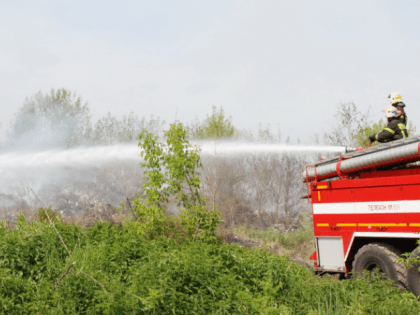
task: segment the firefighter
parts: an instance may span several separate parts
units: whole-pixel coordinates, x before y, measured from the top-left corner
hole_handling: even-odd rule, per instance
[[[385,115],[388,121],[388,125],[377,134],[373,134],[369,136],[370,143],[377,141],[382,143],[401,139],[406,138],[408,134],[404,120],[401,116],[403,115],[397,108],[391,105],[385,108]]]
[[[406,126],[408,121],[407,119],[407,116],[405,112],[404,108],[406,105],[402,102],[402,98],[400,94],[397,92],[392,92],[388,97],[389,100],[392,106],[394,106],[401,114],[400,118]]]

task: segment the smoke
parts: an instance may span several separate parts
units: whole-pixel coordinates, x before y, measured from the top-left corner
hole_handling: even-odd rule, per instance
[[[4,142],[6,138],[6,133],[5,124],[1,122],[0,123],[0,144]]]

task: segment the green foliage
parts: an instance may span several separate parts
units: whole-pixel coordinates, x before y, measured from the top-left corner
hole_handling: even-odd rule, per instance
[[[386,122],[382,119],[381,119],[376,123],[371,124],[373,125],[367,125],[362,128],[360,128],[354,137],[356,141],[356,145],[359,147],[368,147],[369,145],[369,138],[368,140],[369,135],[376,134],[381,131],[385,126],[386,128]],[[408,133],[410,136],[414,135],[416,131],[416,127],[413,125],[412,121],[409,121],[407,128]],[[380,143],[377,142],[373,142],[372,147]]]
[[[415,266],[417,267],[420,272],[420,256],[418,255],[413,255],[413,252],[407,252],[409,253],[404,253],[398,260],[398,262],[402,263],[409,269]],[[417,240],[417,251],[419,251],[420,249],[420,240]]]
[[[187,234],[194,240],[207,243],[220,243],[220,238],[216,234],[220,224],[220,213],[214,209],[213,211],[209,211],[205,205],[199,204],[192,204],[189,208],[183,209],[180,215],[181,219],[181,222],[186,229]]]
[[[420,310],[417,300],[411,293],[395,288],[392,283],[370,275],[345,281],[337,281],[331,277],[317,278],[307,269],[284,257],[278,256],[266,251],[225,244],[221,245],[192,242],[179,243],[170,238],[158,237],[150,241],[139,235],[135,224],[112,225],[108,222],[97,223],[88,229],[71,224],[56,223],[56,227],[68,247],[73,249],[73,256],[69,258],[51,225],[43,222],[26,222],[21,215],[17,228],[13,230],[0,223],[0,314],[7,314],[382,314],[417,314]],[[54,291],[54,286],[69,262],[78,262],[61,280]]]
[[[206,118],[202,123],[196,123],[188,129],[192,137],[198,139],[215,139],[230,138],[238,136],[238,130],[233,126],[232,121],[232,117],[226,117],[222,106],[218,111],[216,106],[212,106],[212,114]]]
[[[413,122],[411,120],[408,122],[408,126],[405,127],[407,127],[408,135],[410,136],[414,136],[416,132],[416,126],[414,126]]]
[[[49,222],[48,216],[54,224],[61,221],[61,217],[57,214],[57,212],[49,207],[46,209],[45,209],[41,207],[39,210],[37,217],[37,220],[41,222]]]
[[[385,126],[386,125],[384,120],[380,119],[378,122],[371,125],[368,125],[358,130],[357,134],[355,135],[355,139],[358,147],[369,147],[369,142],[370,144],[369,138],[368,140],[369,135],[376,134],[382,130]],[[374,146],[378,144],[378,142],[375,142],[371,144]]]
[[[134,209],[136,216],[140,223],[139,228],[139,232],[145,235],[149,235],[152,238],[163,233],[164,213],[163,209],[143,201],[138,197],[134,202]]]
[[[177,205],[181,210],[182,223],[192,239],[210,243],[219,241],[216,232],[220,222],[220,213],[216,211],[209,211],[206,205],[207,200],[201,194],[202,186],[197,169],[202,167],[198,148],[191,145],[187,138],[187,131],[181,123],[170,124],[170,129],[164,133],[166,143],[159,142],[158,137],[145,129],[139,136],[139,145],[142,149],[142,155],[146,161],[140,165],[145,168],[144,186],[144,194],[135,198],[134,205],[135,216],[140,220],[140,226],[142,233],[147,233],[152,236],[163,232],[162,228],[164,212],[164,205],[168,202],[169,198],[173,197]]]

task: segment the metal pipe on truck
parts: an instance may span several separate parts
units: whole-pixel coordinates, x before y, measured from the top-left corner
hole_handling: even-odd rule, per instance
[[[318,180],[326,179],[339,176],[347,176],[357,172],[370,169],[374,169],[380,167],[389,166],[412,162],[420,160],[420,136],[417,136],[399,140],[369,148],[362,151],[357,151],[337,157],[322,161],[304,171],[302,175],[304,180],[315,181],[315,173]]]

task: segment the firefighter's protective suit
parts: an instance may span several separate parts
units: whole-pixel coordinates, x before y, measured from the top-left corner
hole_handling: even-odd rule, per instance
[[[406,106],[403,102],[399,102],[391,105],[396,108],[400,113],[401,111],[401,115],[400,117],[403,121],[406,126],[408,121],[404,108]]]
[[[391,105],[384,109],[386,117],[388,121],[388,125],[377,134],[370,135],[369,138],[370,142],[378,141],[382,143],[402,139],[408,137],[408,133],[406,128],[405,119],[401,113],[398,109]]]
[[[406,127],[406,126],[401,118],[397,117],[393,117],[388,119],[388,125],[377,134],[374,134],[370,136],[369,137],[370,142],[378,141],[379,142],[383,143],[396,140],[402,139],[408,137],[408,133]]]

